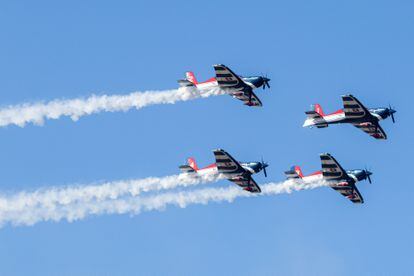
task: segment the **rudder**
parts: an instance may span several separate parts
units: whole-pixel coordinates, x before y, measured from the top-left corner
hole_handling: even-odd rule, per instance
[[[196,78],[193,72],[189,71],[187,72],[186,73],[186,79],[191,82],[191,83],[196,84],[198,83]]]
[[[325,117],[325,115],[322,108],[320,104],[314,104],[314,111],[319,114],[319,115],[323,117],[324,115]]]
[[[287,179],[299,179],[303,178],[303,174],[301,168],[298,166],[292,166],[290,170],[285,172]]]
[[[194,158],[191,157],[187,159],[188,165],[193,169],[196,171],[198,170],[198,167],[196,162]]]

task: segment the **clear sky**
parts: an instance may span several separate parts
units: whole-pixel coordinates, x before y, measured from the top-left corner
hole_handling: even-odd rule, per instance
[[[414,242],[412,163],[413,149],[412,117],[414,56],[413,3],[409,1],[258,1],[247,3],[236,1],[47,1],[3,1],[0,5],[0,104],[4,105],[82,96],[175,88],[186,70],[193,70],[201,81],[214,75],[212,64],[224,63],[241,75],[269,74],[272,89],[257,93],[264,103],[264,108],[249,108],[227,96],[222,96],[170,105],[161,105],[124,113],[107,113],[85,117],[75,123],[67,118],[46,122],[45,126],[9,127],[0,129],[0,192],[9,192],[52,186],[175,174],[187,156],[194,156],[202,166],[213,161],[212,149],[222,147],[241,161],[258,160],[262,156],[270,163],[268,180],[261,174],[255,177],[258,183],[284,180],[283,172],[294,164],[302,165],[305,173],[320,169],[319,152],[331,152],[346,169],[369,167],[373,172],[373,185],[361,182],[358,187],[365,200],[365,205],[353,205],[328,187],[281,196],[239,199],[232,203],[197,205],[182,209],[173,206],[162,212],[149,212],[133,217],[126,215],[105,215],[71,223],[40,223],[30,227],[7,227],[0,229],[0,275],[230,275],[349,275],[410,274]],[[389,120],[381,123],[390,140],[377,141],[352,126],[335,126],[320,130],[301,128],[309,104],[319,102],[328,113],[341,107],[340,95],[351,92],[369,107],[393,105],[398,111],[395,125]],[[223,181],[212,185],[226,186],[232,183]]]

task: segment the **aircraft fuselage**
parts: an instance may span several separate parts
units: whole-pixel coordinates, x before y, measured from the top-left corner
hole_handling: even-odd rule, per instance
[[[264,169],[262,163],[260,162],[245,162],[240,164],[244,170],[252,175],[258,173]],[[200,175],[214,175],[218,174],[218,170],[216,164],[214,163],[204,168],[199,169],[195,172]],[[243,174],[238,173],[240,174],[235,174],[232,176],[238,176]]]
[[[340,183],[347,183],[353,185],[360,181],[365,180],[367,179],[370,173],[365,170],[357,169],[353,170],[348,170],[346,171],[346,175],[343,180],[335,181],[330,180],[331,186],[337,186],[342,184]],[[306,183],[310,183],[324,180],[323,176],[322,171],[318,171],[306,176],[304,176],[300,179]]]
[[[321,125],[338,124],[349,123],[356,124],[360,123],[367,122],[367,117],[359,118],[346,118],[345,114],[343,110],[339,110],[331,114],[325,115],[320,118],[313,118],[315,119],[310,118],[306,119],[303,126],[305,127],[309,127]],[[387,108],[378,108],[369,110],[370,114],[371,122],[376,123],[381,120],[383,120],[390,116],[387,112]]]

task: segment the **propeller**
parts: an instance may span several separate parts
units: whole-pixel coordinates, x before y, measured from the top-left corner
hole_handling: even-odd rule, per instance
[[[371,173],[366,167],[364,171],[366,176],[366,177],[368,180],[371,185],[372,183],[372,181],[370,176],[372,175],[372,171]]]
[[[394,124],[395,123],[394,112],[395,114],[396,110],[394,110],[391,106],[390,104],[388,110]]]
[[[266,86],[270,89],[269,81],[271,80],[267,77],[267,74],[266,76],[262,76],[263,82],[263,90],[265,90]]]
[[[267,174],[266,167],[270,166],[262,160],[264,159],[262,157],[261,162],[261,166],[262,166],[265,177],[267,177]]]

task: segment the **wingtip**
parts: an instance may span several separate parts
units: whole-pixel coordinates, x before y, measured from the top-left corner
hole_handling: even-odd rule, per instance
[[[217,68],[217,67],[221,68],[225,67],[223,68],[228,68],[226,65],[222,64],[214,64],[213,66],[216,70]]]

